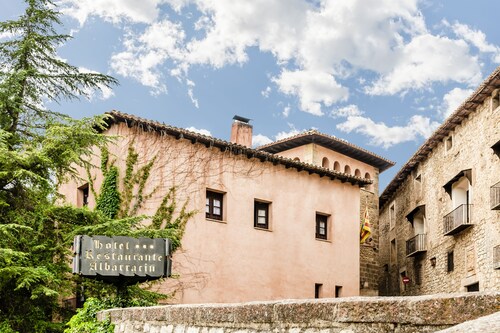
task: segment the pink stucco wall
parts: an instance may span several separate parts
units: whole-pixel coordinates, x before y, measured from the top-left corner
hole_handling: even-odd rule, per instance
[[[180,203],[189,198],[189,208],[199,212],[188,222],[181,249],[174,255],[174,273],[179,275],[179,279],[171,279],[157,288],[164,292],[177,291],[173,302],[187,303],[234,302],[291,298],[314,298],[315,284],[322,284],[321,297],[335,297],[335,286],[341,286],[341,296],[359,295],[359,187],[296,169],[235,155],[186,140],[144,131],[121,124],[112,126],[107,134],[118,135],[117,143],[110,147],[110,152],[123,173],[128,144],[133,144],[139,155],[139,161],[143,164],[156,156],[147,191],[158,186],[157,194],[150,198],[140,213],[152,214],[169,188],[174,185],[179,186],[178,199]],[[205,219],[206,188],[224,192],[224,222]],[[253,227],[254,199],[270,202],[270,230],[257,229]],[[315,239],[315,216],[316,212],[329,215],[329,240],[319,240]],[[69,203],[78,204],[77,189],[82,183],[74,182],[62,185],[61,190]],[[99,189],[102,179],[102,174],[95,172],[95,188]],[[89,201],[90,208],[96,203],[92,195]]]

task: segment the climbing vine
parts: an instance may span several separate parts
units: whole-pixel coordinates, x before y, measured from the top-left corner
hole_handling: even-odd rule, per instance
[[[121,204],[121,200],[119,191],[118,186],[118,182],[119,172],[117,166],[111,166],[106,173],[104,180],[101,187],[100,194],[97,199],[96,204],[96,210],[101,211],[107,217],[112,219],[117,217]]]

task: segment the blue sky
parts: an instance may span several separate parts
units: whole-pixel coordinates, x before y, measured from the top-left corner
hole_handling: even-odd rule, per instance
[[[337,136],[396,162],[396,166],[380,175],[381,191],[406,161],[433,131],[500,63],[500,30],[497,25],[500,1],[488,0],[467,1],[367,0],[140,0],[55,0],[63,14],[64,30],[75,38],[59,48],[59,56],[82,69],[110,74],[120,80],[120,85],[111,91],[95,94],[90,100],[47,106],[78,118],[114,109],[179,127],[187,128],[228,140],[233,115],[237,114],[252,119],[255,144],[262,144],[313,128],[327,134]],[[21,0],[1,0],[0,20],[13,19],[22,12],[24,5]]]

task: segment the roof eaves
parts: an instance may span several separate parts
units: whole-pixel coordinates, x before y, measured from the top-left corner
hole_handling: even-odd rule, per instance
[[[145,119],[114,110],[106,113],[112,116],[108,121],[108,125],[122,121],[130,127],[135,126],[150,131],[154,131],[162,135],[169,135],[179,139],[185,139],[191,141],[192,144],[197,143],[203,144],[207,147],[215,147],[224,152],[227,151],[236,155],[245,155],[249,158],[256,158],[263,162],[269,161],[276,165],[283,165],[287,168],[295,168],[298,172],[302,171],[306,171],[310,174],[317,174],[321,177],[326,176],[333,180],[338,178],[342,183],[347,182],[354,185],[363,186],[373,184],[372,180],[354,176],[302,162],[295,161],[291,159],[248,147],[218,139],[213,137],[200,134],[184,129]]]

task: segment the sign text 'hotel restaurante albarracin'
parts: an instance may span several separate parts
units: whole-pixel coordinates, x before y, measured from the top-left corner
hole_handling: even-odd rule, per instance
[[[73,260],[73,273],[81,275],[85,277],[97,278],[103,280],[127,280],[133,282],[138,282],[171,276],[170,242],[168,239],[160,238],[135,238],[120,236],[109,237],[103,236],[92,236],[80,235],[75,237],[74,244],[74,248],[75,256]]]

